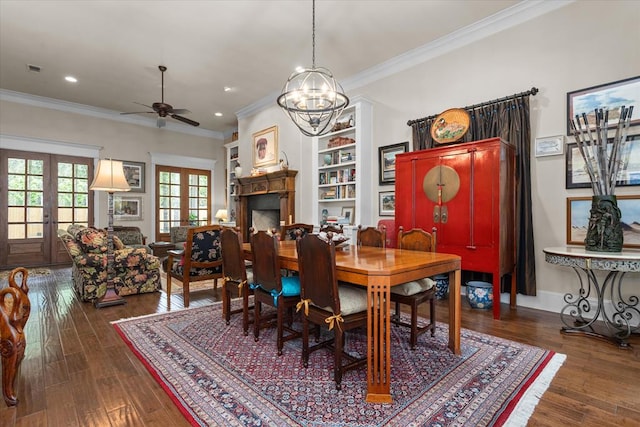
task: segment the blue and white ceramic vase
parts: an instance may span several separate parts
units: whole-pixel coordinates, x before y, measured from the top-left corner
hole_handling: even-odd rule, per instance
[[[447,298],[449,293],[449,281],[448,274],[442,274],[432,277],[436,284],[436,290],[435,295],[437,300],[442,300]]]

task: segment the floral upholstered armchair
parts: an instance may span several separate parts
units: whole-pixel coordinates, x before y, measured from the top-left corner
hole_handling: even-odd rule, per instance
[[[100,229],[71,224],[66,231],[58,229],[58,234],[72,260],[73,278],[74,287],[80,296],[82,301],[92,301],[102,296],[106,292],[107,278],[107,248],[108,244],[107,231]],[[158,291],[160,287],[160,262],[158,258],[150,254],[143,248],[126,247],[119,238],[113,235],[114,253],[113,267],[115,272],[114,283],[119,294],[123,296],[141,293]]]

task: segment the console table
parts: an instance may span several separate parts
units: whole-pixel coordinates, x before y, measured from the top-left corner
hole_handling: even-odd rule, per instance
[[[586,251],[584,247],[567,247],[553,247],[543,249],[547,263],[573,268],[579,279],[580,287],[577,294],[567,293],[564,297],[565,304],[560,314],[563,325],[561,332],[567,334],[576,334],[603,339],[616,344],[621,348],[630,349],[630,345],[627,340],[631,334],[640,334],[640,324],[633,325],[640,317],[640,298],[635,294],[624,294],[623,290],[639,292],[638,280],[625,281],[625,285],[636,285],[624,287],[623,283],[626,273],[640,272],[640,251],[628,249],[613,253]],[[608,272],[601,283],[595,271]],[[594,305],[590,298],[596,298],[598,302]],[[602,320],[603,326],[595,323]],[[588,313],[593,316],[585,317]],[[605,297],[608,301],[605,306]]]

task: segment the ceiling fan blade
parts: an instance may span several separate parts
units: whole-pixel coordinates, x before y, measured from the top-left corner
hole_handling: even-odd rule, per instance
[[[196,127],[200,125],[200,123],[181,116],[175,114],[171,114],[171,117],[175,119],[191,125]]]
[[[174,109],[172,108],[171,112],[174,114],[187,114],[192,112],[187,109]]]
[[[121,115],[138,114],[145,114],[149,113],[156,114],[156,112],[154,111],[142,111],[138,112],[124,112],[120,113]]]
[[[134,101],[133,103],[144,106],[153,110],[153,107],[152,106],[137,102]]]

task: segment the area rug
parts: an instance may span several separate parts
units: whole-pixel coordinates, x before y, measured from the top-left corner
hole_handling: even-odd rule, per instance
[[[31,277],[46,276],[51,274],[51,270],[48,268],[28,268],[28,277]],[[10,274],[12,270],[2,270],[4,271],[0,271],[0,281],[8,281],[9,274]]]
[[[342,391],[337,392],[333,379],[332,352],[322,350],[312,353],[307,370],[301,366],[301,342],[297,340],[286,342],[282,356],[277,356],[274,328],[261,331],[259,342],[255,342],[252,335],[243,336],[240,316],[233,316],[229,326],[221,319],[221,304],[115,321],[113,326],[172,399],[193,426],[351,426],[478,426],[525,425],[535,406],[565,359],[564,355],[464,329],[461,333],[462,355],[454,355],[447,349],[448,325],[438,323],[435,338],[423,335],[416,350],[409,350],[407,328],[392,327],[392,404],[366,404],[366,368],[349,371],[343,376]],[[365,330],[348,335],[346,348],[359,354],[366,354]]]

